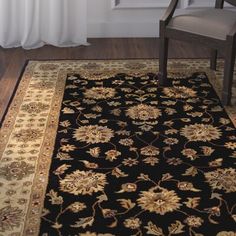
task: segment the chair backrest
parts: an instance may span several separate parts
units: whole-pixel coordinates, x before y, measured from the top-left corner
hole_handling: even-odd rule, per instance
[[[224,4],[224,2],[227,2],[232,5],[236,6],[236,0],[216,0],[216,5],[215,3],[216,8],[223,8]]]

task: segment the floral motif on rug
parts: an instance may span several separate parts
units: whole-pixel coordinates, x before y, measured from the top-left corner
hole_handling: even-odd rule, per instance
[[[228,114],[221,104],[218,96],[209,80],[214,84],[217,91],[220,87],[206,68],[207,62],[203,60],[176,60],[170,62],[172,87],[159,87],[156,74],[157,60],[136,60],[132,61],[75,61],[49,62],[30,62],[27,68],[4,122],[0,135],[2,141],[0,145],[0,198],[0,235],[18,236],[22,235],[97,236],[153,235],[160,236],[170,235],[209,236],[236,236],[236,171],[235,167],[236,149],[236,130],[233,123],[235,107],[227,108]]]

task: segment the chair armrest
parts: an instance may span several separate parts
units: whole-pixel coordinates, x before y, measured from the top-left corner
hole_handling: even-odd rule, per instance
[[[167,25],[172,17],[176,9],[177,5],[179,1],[180,0],[172,0],[169,5],[163,17],[162,17],[160,21],[163,23],[161,24]]]

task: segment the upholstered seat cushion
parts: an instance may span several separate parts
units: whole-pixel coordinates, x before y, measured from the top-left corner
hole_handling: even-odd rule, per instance
[[[215,38],[225,40],[227,36],[233,28],[236,23],[236,12],[228,10],[220,9],[216,9],[212,8],[214,9],[201,10],[187,14],[173,17],[168,25],[168,28],[172,28],[181,30],[196,34],[198,34]]]

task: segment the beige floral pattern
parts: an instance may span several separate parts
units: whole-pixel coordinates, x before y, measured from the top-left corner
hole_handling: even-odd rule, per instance
[[[39,102],[32,102],[30,103],[24,104],[21,109],[26,112],[33,114],[36,114],[44,111],[48,109],[49,107],[49,105]]]
[[[131,107],[127,110],[127,117],[128,115],[131,119],[138,120],[142,120],[146,121],[147,120],[154,119],[158,118],[161,114],[161,111],[157,108],[156,107],[144,104],[139,104],[139,105]]]
[[[185,219],[185,223],[191,227],[200,227],[203,223],[204,221],[199,217],[193,216],[189,216],[189,217]]]
[[[153,146],[147,146],[142,148],[141,149],[141,154],[147,156],[156,156],[160,153],[159,148],[157,148]]]
[[[22,209],[21,211],[18,207],[14,207],[8,206],[7,207],[1,208],[0,211],[0,232],[4,232],[8,230],[13,230],[20,225],[23,214],[22,216]]]
[[[219,168],[217,170],[205,173],[205,177],[207,181],[211,186],[214,189],[222,189],[228,193],[232,192],[236,192],[236,173],[235,169],[231,168],[227,168],[223,169]]]
[[[30,164],[29,164],[24,161],[20,161],[22,162],[13,162],[2,167],[0,167],[0,176],[2,176],[8,180],[14,180],[12,179],[20,180],[24,178],[25,177],[29,176],[29,175],[34,173],[35,167]]]
[[[164,88],[163,92],[167,95],[165,96],[171,97],[169,98],[182,99],[187,99],[192,97],[196,97],[197,95],[196,91],[193,90],[193,89],[183,86],[173,86],[175,87],[168,88]]]
[[[75,136],[73,136],[76,140],[85,142],[90,144],[101,143],[105,143],[109,142],[112,137],[114,137],[114,133],[112,130],[105,126],[91,125],[87,126],[82,126],[75,130],[74,135]]]
[[[85,194],[91,195],[94,193],[98,192],[103,190],[106,183],[106,177],[104,174],[100,173],[95,173],[91,171],[81,171],[77,170],[71,174],[67,175],[64,179],[60,181],[60,188],[63,192],[67,192],[71,194],[78,195],[87,195]]]
[[[183,149],[181,153],[188,158],[191,158],[189,159],[193,160],[197,158],[197,153],[194,149],[186,148],[184,149]]]
[[[53,89],[54,85],[55,86],[54,82],[53,82],[49,80],[43,80],[39,81],[31,85],[32,88],[42,90],[46,90],[46,89],[48,90]]]
[[[215,127],[211,125],[201,124],[195,124],[193,125],[189,125],[184,127],[181,131],[181,135],[185,136],[188,140],[193,141],[201,141],[205,142],[219,139],[221,136],[221,132],[218,127]]]
[[[144,69],[146,66],[146,64],[139,62],[129,62],[125,64],[125,67],[129,69],[135,70]]]
[[[114,97],[116,92],[115,93],[115,89],[111,88],[101,87],[92,87],[94,88],[87,89],[84,94],[85,97],[90,99],[94,99],[98,100],[103,99],[108,99]]]
[[[77,213],[85,209],[86,209],[86,205],[83,203],[79,202],[75,202],[69,206],[69,208],[73,213]]]
[[[111,160],[109,161],[113,161],[117,159],[117,157],[121,155],[121,152],[120,152],[116,150],[110,150],[105,153],[106,155],[106,159]]]
[[[132,219],[126,219],[124,222],[124,226],[128,228],[133,229],[133,230],[139,228],[141,226],[141,222],[139,218],[133,218],[135,219],[130,218]]]
[[[13,138],[15,138],[17,142],[22,142],[26,143],[32,141],[34,141],[42,137],[43,136],[43,132],[42,134],[41,130],[37,129],[22,129],[17,132],[13,134]]]
[[[102,80],[106,80],[115,76],[115,75],[114,71],[110,70],[105,70],[107,71],[81,71],[81,74],[84,79],[94,81],[99,80],[97,81]],[[94,67],[92,66],[91,65],[91,63],[90,66],[88,64],[87,68],[89,67]]]
[[[127,192],[135,192],[137,189],[137,185],[133,183],[127,183],[125,184],[124,184],[121,186],[124,191]]]
[[[236,236],[236,232],[230,231],[222,231],[218,233],[217,236]]]
[[[170,191],[166,189],[162,189],[152,188],[148,190],[150,191],[142,191],[140,195],[140,197],[137,201],[139,205],[141,208],[150,212],[154,212],[158,214],[163,215],[167,213],[168,212],[172,212],[178,209],[181,205],[180,200],[181,200],[173,190]]]
[[[44,63],[46,64],[41,64],[39,67],[40,70],[45,71],[52,71],[58,69],[58,65],[50,63]]]

